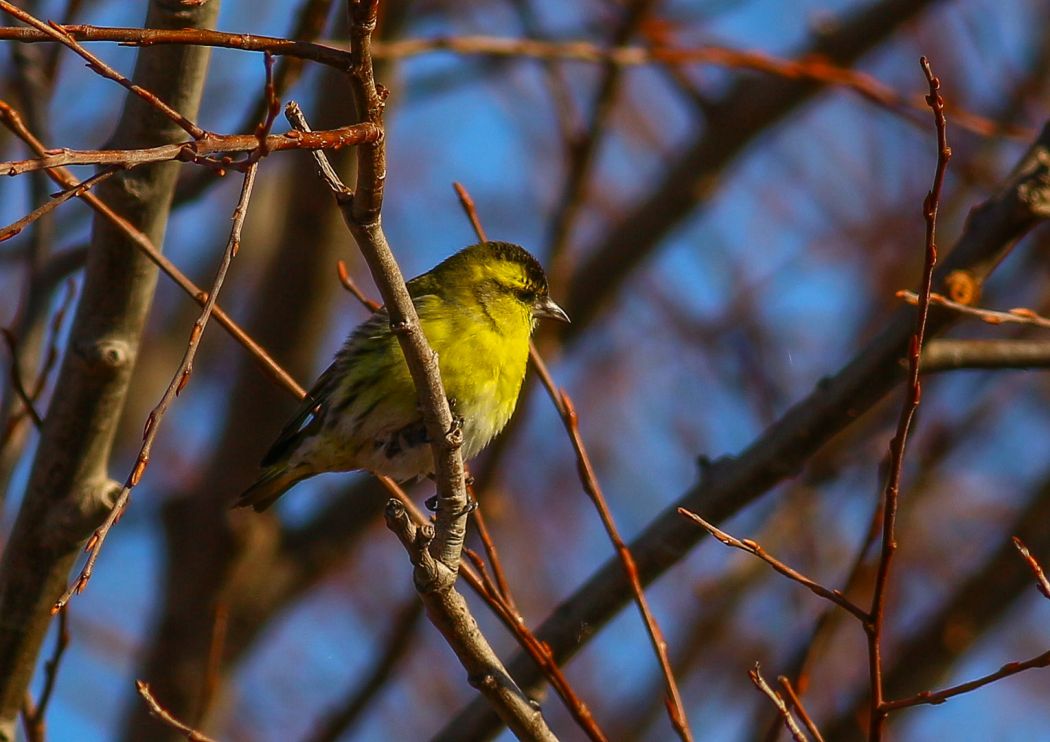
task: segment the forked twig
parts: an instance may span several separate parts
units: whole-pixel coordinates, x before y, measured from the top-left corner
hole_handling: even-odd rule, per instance
[[[754,668],[748,671],[749,677],[756,687],[773,702],[791,735],[796,742],[808,742],[808,738],[799,726],[780,694],[771,687],[761,675],[759,663],[755,662]]]
[[[136,680],[136,686],[139,694],[147,704],[152,714],[169,727],[183,734],[189,742],[214,742],[216,741],[175,718],[171,713],[164,709],[152,694],[148,683],[141,680]]]
[[[933,113],[937,137],[937,163],[932,186],[923,203],[923,215],[926,223],[925,256],[918,298],[914,328],[908,351],[908,372],[905,396],[894,437],[890,444],[889,474],[884,492],[882,541],[870,611],[870,621],[864,625],[867,631],[871,696],[869,736],[873,742],[878,742],[882,737],[887,711],[884,707],[884,693],[882,669],[882,643],[887,589],[892,562],[896,547],[896,520],[906,445],[912,422],[921,400],[920,360],[929,312],[933,273],[937,260],[936,219],[951,150],[948,144],[944,102],[939,92],[940,82],[934,74],[927,58],[923,57],[920,61],[928,83],[929,93],[926,100]]]

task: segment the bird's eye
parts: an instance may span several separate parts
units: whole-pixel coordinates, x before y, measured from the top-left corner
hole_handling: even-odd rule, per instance
[[[525,288],[520,288],[515,290],[516,297],[523,303],[530,304],[534,302],[536,298],[536,293]]]

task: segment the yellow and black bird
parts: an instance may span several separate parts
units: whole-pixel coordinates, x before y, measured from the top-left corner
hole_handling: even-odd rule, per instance
[[[549,297],[547,279],[539,262],[521,246],[503,242],[484,242],[466,248],[406,284],[428,341],[437,354],[443,385],[454,416],[462,421],[464,460],[474,457],[502,430],[515,410],[526,368],[530,337],[539,317],[569,321],[565,312]],[[433,473],[433,458],[418,403],[416,389],[384,307],[355,329],[263,459],[260,479],[243,493],[235,505],[264,510],[297,482],[322,472],[364,469],[402,481]]]

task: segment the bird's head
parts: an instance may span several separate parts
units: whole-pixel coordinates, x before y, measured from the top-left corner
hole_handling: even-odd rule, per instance
[[[495,321],[500,323],[510,318],[527,318],[530,325],[538,318],[549,318],[569,322],[568,315],[549,297],[547,280],[541,264],[525,249],[515,244],[503,242],[486,242],[468,247],[446,260],[433,270],[439,283],[479,302]]]

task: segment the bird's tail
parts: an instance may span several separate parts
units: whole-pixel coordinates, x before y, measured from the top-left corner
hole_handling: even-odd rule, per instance
[[[269,507],[292,486],[303,479],[307,478],[310,474],[300,468],[290,468],[282,464],[278,464],[265,469],[263,474],[256,482],[243,492],[235,503],[233,507],[253,507],[256,512],[261,512]]]

